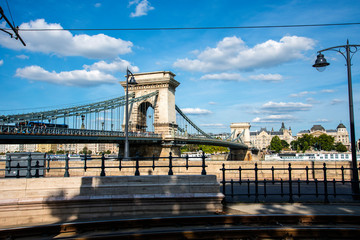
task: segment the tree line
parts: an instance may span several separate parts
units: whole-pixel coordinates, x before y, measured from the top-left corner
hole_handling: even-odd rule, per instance
[[[181,150],[181,153],[190,152],[197,152],[201,150],[205,153],[213,154],[214,153],[225,153],[229,152],[229,148],[225,147],[218,146],[206,145],[188,144],[183,146],[182,146],[180,150]]]
[[[294,150],[298,152],[304,152],[312,149],[316,151],[324,150],[325,151],[330,151],[335,150],[339,152],[347,152],[347,147],[340,142],[335,143],[334,137],[330,136],[326,134],[323,134],[317,137],[309,134],[304,134],[303,136],[298,138],[299,139],[292,141],[289,145],[285,140],[281,140],[277,135],[273,137],[270,143],[269,149],[277,153],[281,152],[283,150]]]

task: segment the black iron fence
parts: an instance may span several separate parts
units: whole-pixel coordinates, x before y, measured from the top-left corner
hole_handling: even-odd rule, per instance
[[[171,152],[168,157],[158,157],[154,156],[150,157],[142,157],[138,156],[125,159],[120,156],[114,157],[102,155],[98,156],[83,155],[72,159],[68,154],[63,157],[56,157],[44,154],[38,155],[29,154],[23,154],[19,157],[7,156],[6,160],[0,160],[0,162],[5,162],[5,168],[0,169],[0,172],[6,172],[1,176],[16,178],[33,178],[44,177],[48,173],[55,170],[64,172],[64,177],[70,177],[71,170],[82,170],[85,172],[90,169],[100,169],[100,176],[106,176],[106,171],[110,169],[116,169],[120,170],[128,168],[134,169],[134,175],[139,176],[142,168],[145,168],[154,170],[160,168],[167,168],[167,175],[174,175],[173,168],[184,168],[187,170],[190,168],[201,168],[200,175],[206,175],[206,160],[207,156],[203,153],[201,157],[191,157],[187,155],[184,157],[174,157]],[[183,159],[184,161],[176,161],[177,166],[172,163],[176,159]],[[94,166],[94,162],[99,164]],[[131,165],[123,163],[133,163]],[[55,164],[60,162],[64,164]],[[78,164],[69,164],[75,162]],[[159,161],[160,159],[166,161]],[[184,164],[179,165],[180,162]]]
[[[331,202],[340,201],[359,200],[359,195],[354,194],[352,191],[353,184],[359,184],[359,179],[351,179],[351,174],[344,174],[353,170],[348,167],[328,167],[324,162],[322,167],[309,166],[303,167],[292,167],[290,162],[286,168],[259,168],[256,162],[253,168],[225,168],[225,163],[221,169],[222,173],[221,189],[227,202],[282,202],[286,201],[290,203],[299,202],[315,202],[319,201],[327,203]],[[282,178],[277,178],[276,175],[280,170]],[[330,175],[335,176],[332,179],[328,177]],[[262,179],[259,176],[267,176]],[[233,175],[230,178],[226,175]],[[244,174],[248,178],[243,178]],[[236,179],[232,177],[236,175]],[[296,176],[304,176],[301,178]]]

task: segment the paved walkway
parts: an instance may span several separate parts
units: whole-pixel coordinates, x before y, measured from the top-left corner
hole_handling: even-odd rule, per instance
[[[341,214],[360,215],[360,203],[353,203],[331,204],[307,204],[295,203],[291,204],[285,203],[275,203],[271,204],[259,203],[228,203],[224,208],[225,213],[231,215],[245,215],[268,214],[296,214],[313,215],[336,214]]]

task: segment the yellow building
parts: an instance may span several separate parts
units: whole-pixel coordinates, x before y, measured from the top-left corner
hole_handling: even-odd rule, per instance
[[[52,151],[52,152],[56,153],[57,149],[57,144],[38,144],[36,148],[36,151],[40,152],[45,153]]]
[[[272,139],[275,136],[279,136],[280,140],[284,140],[288,143],[290,144],[290,143],[293,139],[291,128],[287,129],[286,130],[285,126],[283,122],[282,125],[278,132],[273,130],[269,131],[265,128],[261,128],[260,131],[250,132],[250,140],[253,145],[260,150],[268,148]]]

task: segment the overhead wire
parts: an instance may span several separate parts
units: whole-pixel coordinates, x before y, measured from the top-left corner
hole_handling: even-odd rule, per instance
[[[40,31],[151,31],[184,30],[215,30],[238,29],[245,29],[278,28],[288,28],[311,27],[320,27],[339,26],[360,25],[360,23],[335,23],[313,24],[305,24],[283,25],[270,25],[248,26],[221,26],[215,27],[217,26],[201,27],[160,27],[138,28],[33,28],[29,29],[23,28],[17,30],[21,31],[33,31],[31,32]]]
[[[8,1],[9,0],[6,0],[6,2],[10,16],[14,27],[16,26],[14,22],[14,21],[11,11]]]

